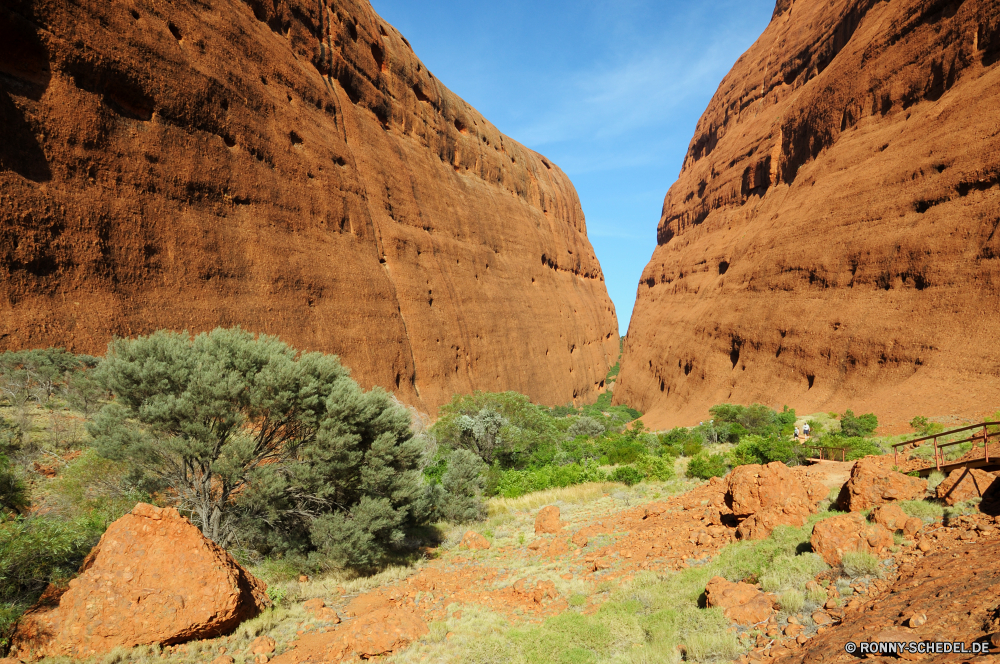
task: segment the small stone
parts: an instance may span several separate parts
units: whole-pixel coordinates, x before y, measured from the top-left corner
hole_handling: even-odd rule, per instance
[[[299,578],[299,582],[304,583],[305,583],[309,581],[309,576],[305,575],[300,575]]]
[[[933,547],[931,543],[925,539],[920,541],[917,545],[917,547],[920,551],[925,553],[930,551]]]
[[[220,654],[224,654],[227,652],[227,648],[224,646],[220,646],[218,649],[218,653]]]
[[[275,650],[276,643],[274,639],[265,635],[255,638],[250,647],[252,653],[256,655],[266,654],[272,654]]]
[[[927,622],[927,618],[926,614],[921,613],[919,614],[915,614],[910,617],[907,622],[908,626],[912,628],[916,628],[919,627]]]
[[[787,620],[787,622],[791,625],[799,625],[801,624],[800,620],[797,617],[793,616],[789,616]]]
[[[804,635],[800,635],[796,637],[796,641],[799,645],[803,645],[810,639]]]
[[[827,609],[836,609],[839,605],[839,600],[832,598],[825,603],[824,608]]]
[[[792,637],[796,637],[800,635],[804,630],[804,626],[797,624],[790,624],[785,627],[783,631],[785,636]]]
[[[830,615],[823,611],[817,611],[812,614],[811,618],[816,625],[822,626],[831,624],[833,620]]]

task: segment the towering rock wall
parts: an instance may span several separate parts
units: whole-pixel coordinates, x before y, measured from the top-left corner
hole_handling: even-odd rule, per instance
[[[698,125],[679,178],[666,195],[655,253],[642,275],[615,398],[648,412],[646,424],[686,424],[706,418],[709,406],[724,401],[788,404],[802,411],[857,409],[873,410],[888,422],[904,422],[914,415],[977,414],[1000,406],[1000,194],[1000,3],[995,0],[779,0],[767,30],[726,76]]]
[[[379,17],[365,0],[7,0],[0,10],[0,349],[62,345],[79,352],[101,353],[112,335],[134,335],[162,328],[198,330],[234,325],[278,335],[297,347],[337,353],[364,385],[384,385],[412,404],[432,410],[458,391],[516,389],[548,404],[593,398],[617,352],[617,322],[572,183],[554,164],[502,134],[424,68],[403,36]]]

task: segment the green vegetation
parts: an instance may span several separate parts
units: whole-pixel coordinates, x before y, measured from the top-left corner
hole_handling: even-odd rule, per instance
[[[846,574],[851,577],[868,576],[872,576],[877,577],[881,575],[881,564],[879,559],[874,555],[868,552],[858,551],[844,553],[842,557],[842,566]]]
[[[597,593],[603,595],[601,607],[591,616],[580,611],[586,604],[586,597],[571,596],[570,610],[539,625],[516,628],[503,624],[485,626],[483,617],[467,628],[475,635],[466,635],[461,624],[453,626],[459,632],[450,644],[440,644],[456,662],[508,662],[526,664],[557,662],[682,662],[678,645],[684,643],[689,661],[735,660],[746,651],[755,633],[735,633],[719,609],[702,609],[705,586],[714,575],[733,581],[759,580],[778,593],[784,613],[815,609],[828,599],[824,590],[806,590],[806,584],[827,567],[815,553],[798,553],[807,548],[812,526],[800,528],[778,527],[767,540],[740,542],[727,546],[711,562],[668,575],[644,573],[617,589],[597,587]],[[400,656],[396,662],[418,661],[429,652],[432,662],[437,651],[414,650],[412,656]]]

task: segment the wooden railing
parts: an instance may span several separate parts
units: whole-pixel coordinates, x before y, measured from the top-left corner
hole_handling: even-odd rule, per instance
[[[983,441],[984,451],[984,461],[989,464],[989,437],[1000,440],[1000,431],[990,431],[988,427],[1000,427],[1000,422],[983,422],[978,424],[971,425],[898,443],[893,445],[895,462],[898,467],[900,448],[906,446],[919,447],[921,443],[932,440],[934,453],[934,465],[939,471],[944,460],[942,449],[968,442],[974,443],[971,449],[975,449],[978,441]],[[939,444],[937,439],[966,431],[979,431],[970,437],[955,441]]]
[[[818,451],[818,456],[812,457],[807,457],[808,460],[819,461],[823,460],[836,461],[838,456],[840,461],[846,461],[847,448],[839,447],[828,447],[803,445],[802,447],[807,450]]]

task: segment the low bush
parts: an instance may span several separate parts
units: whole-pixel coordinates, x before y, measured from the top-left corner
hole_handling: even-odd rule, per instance
[[[818,574],[830,568],[817,553],[804,553],[796,555],[783,555],[776,557],[770,565],[768,571],[760,576],[759,580],[763,589],[767,592],[778,592],[789,589],[801,589]]]
[[[609,477],[610,481],[624,484],[628,486],[632,486],[641,482],[644,478],[643,474],[638,470],[631,466],[620,466],[613,471]]]
[[[29,503],[27,486],[17,469],[12,466],[6,456],[0,453],[0,518],[3,518],[3,512],[19,513],[25,509]]]
[[[66,521],[44,516],[32,516],[0,520],[0,650],[4,646],[13,623],[21,613],[34,603],[48,584],[64,584],[77,571],[82,560],[97,542],[106,526],[102,519],[87,517]]]
[[[789,614],[794,614],[800,612],[803,608],[805,604],[805,595],[801,590],[793,589],[782,592],[778,599],[782,611]]]
[[[742,437],[739,443],[730,454],[731,462],[733,466],[753,464],[764,464],[779,461],[789,466],[799,465],[804,461],[805,455],[803,448],[794,441],[780,436],[771,436],[765,437],[753,434]]]
[[[882,568],[879,558],[868,552],[858,551],[844,553],[842,557],[842,566],[845,573],[850,577],[869,576],[877,577],[881,575]]]
[[[669,457],[665,458],[646,454],[639,458],[633,465],[642,475],[645,479],[655,481],[668,481],[675,478],[675,471]]]
[[[861,459],[869,455],[884,455],[887,451],[881,443],[875,439],[855,436],[851,437],[846,437],[839,434],[833,434],[823,437],[821,443],[823,447],[838,448],[846,448],[846,461]]]
[[[691,458],[687,465],[686,475],[691,478],[706,479],[724,476],[728,471],[725,459],[722,455],[718,454],[709,455],[704,453],[701,453]]]
[[[591,464],[571,464],[564,466],[549,466],[528,470],[516,470],[500,471],[496,484],[495,494],[507,498],[515,498],[536,491],[541,491],[552,488],[570,486],[587,482],[603,482],[608,481],[608,473]]]
[[[926,520],[933,520],[944,516],[944,511],[943,506],[938,503],[925,500],[912,500],[910,501],[901,501],[897,503],[902,510],[911,517],[917,517]]]

